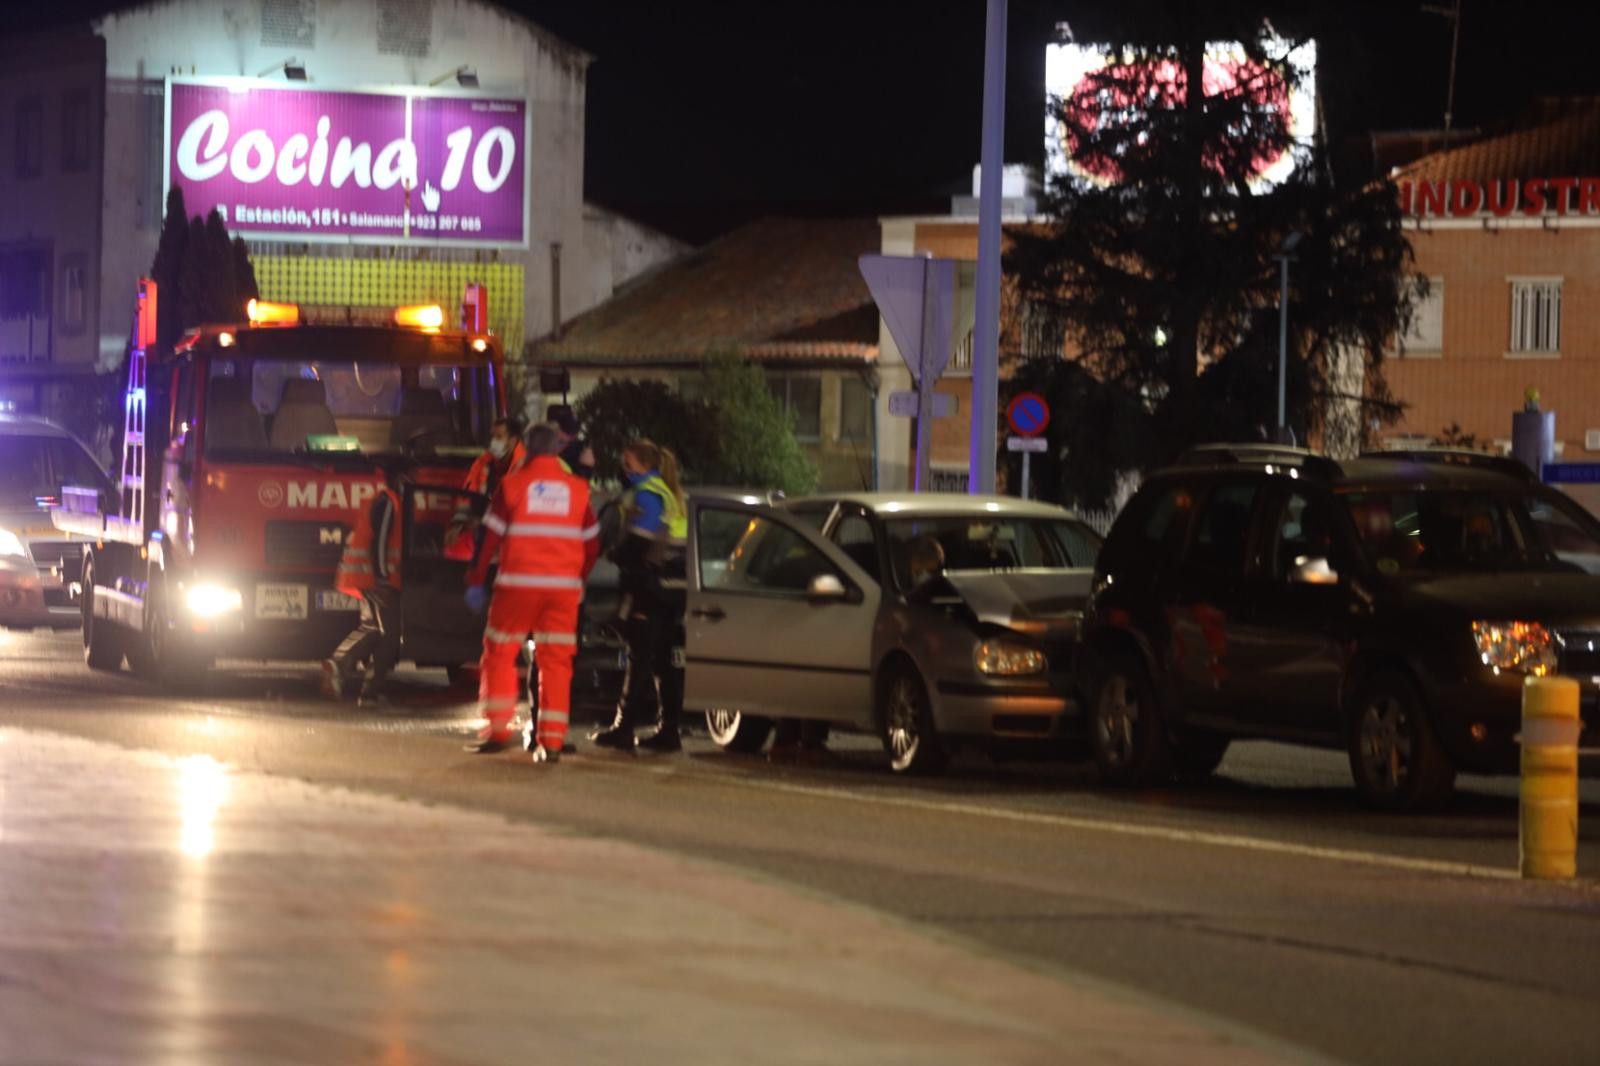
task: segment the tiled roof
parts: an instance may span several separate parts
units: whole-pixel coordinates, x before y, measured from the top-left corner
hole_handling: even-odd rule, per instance
[[[1600,100],[1584,99],[1547,103],[1542,114],[1520,129],[1484,138],[1473,143],[1428,155],[1399,170],[1396,179],[1431,181],[1445,180],[1488,181],[1496,179],[1521,179],[1600,175]]]
[[[770,219],[744,226],[638,280],[602,304],[567,323],[559,336],[534,343],[535,360],[590,365],[657,363],[697,363],[715,354],[730,353],[764,361],[863,361],[877,358],[878,322],[875,308],[856,263],[860,254],[878,251],[882,239],[875,219]]]

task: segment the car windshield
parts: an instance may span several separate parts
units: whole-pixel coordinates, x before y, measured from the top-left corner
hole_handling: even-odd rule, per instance
[[[493,409],[487,371],[480,367],[437,365],[412,367],[366,362],[217,359],[210,363],[205,434],[207,456],[217,458],[271,458],[306,452],[404,453],[427,456],[476,454],[487,440]]]
[[[0,435],[0,508],[32,507],[40,497],[57,497],[64,485],[99,487],[104,481],[104,473],[73,438],[19,435]]]
[[[1342,496],[1367,557],[1381,573],[1473,573],[1515,570],[1579,570],[1600,574],[1600,524],[1574,504],[1556,495],[1455,490],[1355,491]]]
[[[952,572],[1023,568],[1057,569],[1092,568],[1100,546],[1100,538],[1086,528],[1071,522],[1009,517],[953,515],[890,519],[885,525],[894,574],[903,589],[915,585],[912,573],[913,557],[927,558],[929,542],[937,544],[943,560],[942,570]]]

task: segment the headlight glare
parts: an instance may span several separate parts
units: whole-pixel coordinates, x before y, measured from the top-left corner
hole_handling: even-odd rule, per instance
[[[1541,623],[1522,621],[1478,620],[1471,624],[1477,651],[1483,664],[1497,670],[1515,671],[1540,676],[1553,673],[1559,663],[1555,636]]]
[[[1047,658],[1042,651],[1016,642],[1000,639],[992,639],[981,642],[974,655],[978,672],[989,675],[1010,676],[1044,673],[1048,667]]]
[[[28,551],[18,536],[9,529],[0,528],[0,557],[15,557],[28,558]]]
[[[190,613],[200,618],[209,618],[242,610],[242,597],[239,589],[212,584],[199,584],[186,589],[185,603]]]

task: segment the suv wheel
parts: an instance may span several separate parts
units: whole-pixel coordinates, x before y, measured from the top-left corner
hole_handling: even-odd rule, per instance
[[[1107,783],[1122,786],[1141,786],[1157,784],[1165,780],[1171,772],[1171,752],[1153,686],[1143,665],[1130,655],[1115,655],[1107,658],[1099,669],[1090,710],[1090,741],[1101,778]]]
[[[1362,799],[1376,808],[1399,811],[1433,806],[1448,798],[1453,789],[1456,769],[1436,738],[1421,697],[1410,680],[1398,672],[1382,672],[1366,680],[1359,689],[1350,714],[1349,757],[1356,788]]]
[[[91,669],[114,672],[120,669],[125,655],[124,640],[116,625],[108,620],[96,617],[95,610],[97,567],[91,556],[85,563],[82,578],[83,593],[81,598],[82,626],[85,662]]]

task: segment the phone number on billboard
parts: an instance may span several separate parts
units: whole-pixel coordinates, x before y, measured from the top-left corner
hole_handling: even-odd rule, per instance
[[[329,208],[313,209],[309,211],[294,209],[264,209],[235,204],[230,220],[226,208],[218,207],[223,219],[244,226],[296,227],[308,229],[315,227],[351,227],[396,230],[404,229],[407,221],[403,215],[374,214],[365,212],[344,212]],[[410,229],[422,231],[451,232],[482,232],[484,225],[481,216],[415,215],[409,219]]]

